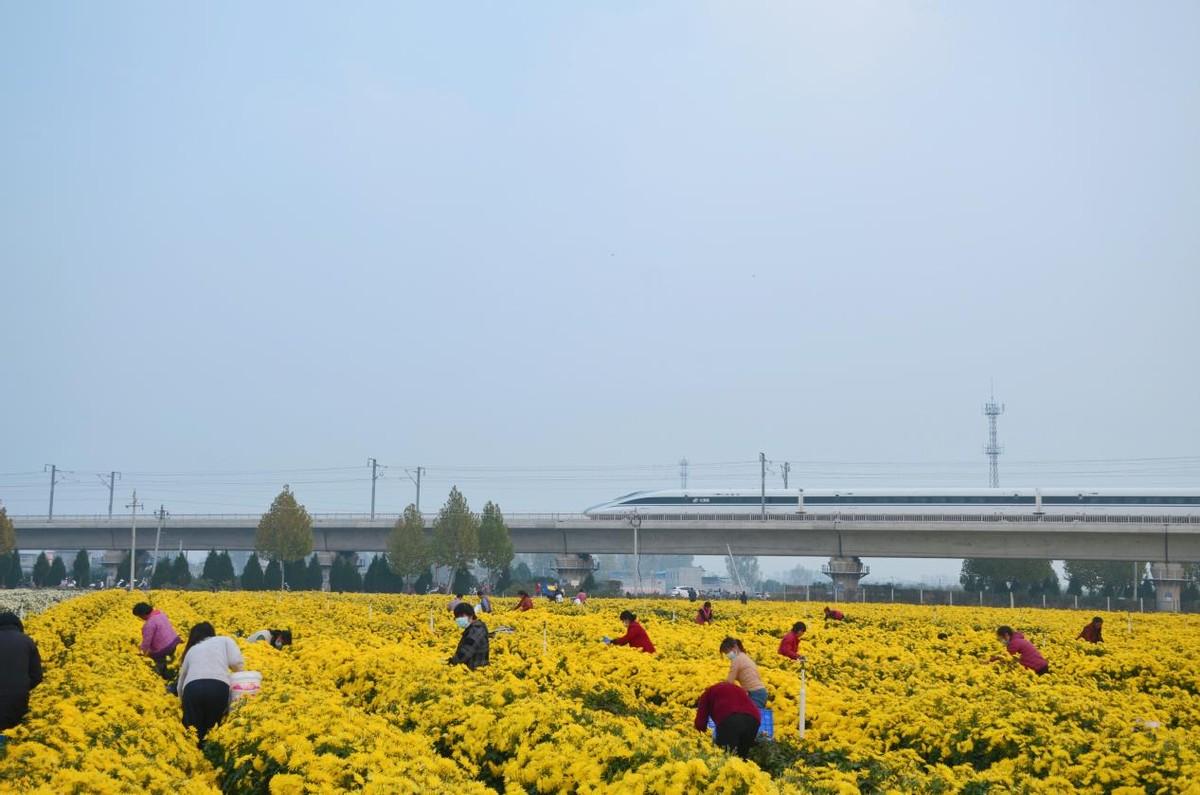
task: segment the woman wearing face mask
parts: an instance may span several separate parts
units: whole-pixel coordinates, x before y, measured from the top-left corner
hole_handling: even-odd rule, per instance
[[[720,646],[720,653],[730,660],[730,667],[726,682],[740,684],[746,691],[752,702],[761,709],[766,707],[768,693],[759,673],[756,665],[747,653],[739,640],[731,637],[725,637]]]
[[[450,664],[464,664],[472,670],[489,664],[489,647],[488,630],[484,622],[476,617],[473,607],[469,603],[463,602],[454,607],[455,623],[463,630],[456,651],[449,661]]]

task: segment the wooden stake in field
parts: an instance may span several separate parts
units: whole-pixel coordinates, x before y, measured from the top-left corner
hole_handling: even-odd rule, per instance
[[[804,739],[806,731],[806,671],[804,661],[801,661],[800,674],[800,683],[799,706],[798,710],[799,716],[799,738]]]

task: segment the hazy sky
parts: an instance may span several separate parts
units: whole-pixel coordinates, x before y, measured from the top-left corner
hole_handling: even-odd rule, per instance
[[[179,513],[261,510],[285,480],[315,512],[367,508],[366,456],[390,465],[379,485],[379,510],[396,511],[413,498],[403,467],[428,466],[424,507],[433,507],[456,481],[476,506],[492,497],[507,510],[574,510],[636,488],[678,485],[677,459],[691,459],[694,485],[756,485],[758,452],[793,463],[793,485],[986,485],[982,407],[991,378],[1008,409],[1001,422],[1003,484],[1198,485],[1200,289],[1200,5],[1193,3],[514,3],[510,4],[5,4],[0,7],[0,351],[0,496],[13,514],[45,510],[47,462],[71,470],[59,488],[57,512],[103,512],[108,498],[94,471],[122,470],[121,489]]]

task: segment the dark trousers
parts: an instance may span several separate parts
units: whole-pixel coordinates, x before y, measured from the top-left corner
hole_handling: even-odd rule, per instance
[[[160,652],[150,655],[154,663],[156,670],[161,677],[168,680],[171,678],[167,670],[167,661],[173,657],[176,649],[179,644],[178,640]]]
[[[734,713],[726,718],[717,726],[715,742],[719,747],[735,751],[741,758],[746,758],[751,747],[754,743],[759,729],[759,720],[752,715],[741,713]]]
[[[1034,672],[1038,676],[1046,675],[1044,674],[1048,673],[1049,668],[1048,664],[1039,669]]]
[[[0,731],[16,727],[22,720],[28,711],[28,705],[29,691],[25,690],[15,691],[3,689],[0,693]]]
[[[228,709],[230,689],[228,684],[219,680],[199,679],[188,682],[184,689],[182,698],[183,712],[183,725],[196,728],[198,739],[202,745],[209,730],[220,721]]]

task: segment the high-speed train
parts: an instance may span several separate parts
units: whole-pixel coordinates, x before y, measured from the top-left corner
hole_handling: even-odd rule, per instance
[[[765,510],[770,513],[927,514],[1022,514],[1073,515],[1081,513],[1119,515],[1200,515],[1200,489],[1067,488],[901,489],[766,489]],[[633,514],[759,514],[763,509],[763,493],[756,489],[672,489],[634,492],[587,509],[584,514],[594,517]]]

